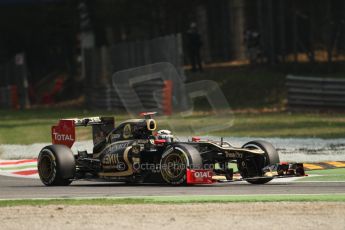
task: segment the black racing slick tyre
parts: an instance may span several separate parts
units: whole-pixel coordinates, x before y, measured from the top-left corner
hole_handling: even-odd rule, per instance
[[[198,150],[192,146],[187,144],[176,144],[166,149],[162,156],[160,163],[161,171],[161,175],[164,181],[169,184],[176,185],[185,185],[187,182],[187,176],[186,174],[187,168],[192,169],[202,169],[202,159]]]
[[[255,184],[263,184],[267,183],[273,179],[270,177],[264,178],[263,171],[262,173],[262,168],[269,165],[278,163],[280,162],[278,153],[277,152],[273,145],[268,142],[260,140],[254,140],[256,141],[251,141],[243,145],[242,148],[253,149],[259,149],[264,151],[264,155],[258,155],[254,157],[252,156],[238,161],[238,168],[241,175],[248,183]]]
[[[38,159],[38,170],[39,176],[43,184],[47,186],[65,186],[70,185],[75,175],[76,166],[75,159],[73,153],[70,148],[64,145],[51,145],[43,148],[40,152]]]

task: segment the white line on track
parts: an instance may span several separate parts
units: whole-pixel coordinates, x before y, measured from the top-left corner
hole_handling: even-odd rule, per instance
[[[319,194],[250,194],[228,195],[196,195],[178,196],[174,195],[158,196],[128,196],[114,197],[110,196],[104,197],[105,196],[100,197],[94,196],[96,197],[69,197],[63,198],[65,197],[51,198],[14,198],[12,199],[0,198],[0,201],[7,200],[15,201],[18,200],[72,200],[83,200],[102,199],[106,200],[119,199],[145,199],[149,198],[153,199],[158,198],[183,198],[187,199],[189,198],[193,199],[198,198],[219,197],[253,197],[260,196],[264,197],[277,196],[318,196],[339,195],[345,195],[345,193],[321,193]]]

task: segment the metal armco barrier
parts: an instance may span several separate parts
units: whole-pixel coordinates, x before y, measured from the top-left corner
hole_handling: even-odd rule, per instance
[[[288,92],[288,105],[289,109],[324,109],[322,108],[331,109],[345,109],[345,79],[324,78],[310,77],[302,77],[298,76],[288,75],[286,78],[286,84]]]

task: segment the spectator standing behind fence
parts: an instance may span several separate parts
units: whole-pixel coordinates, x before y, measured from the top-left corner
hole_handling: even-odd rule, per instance
[[[246,29],[244,32],[244,43],[246,47],[246,55],[252,65],[258,62],[261,56],[260,41],[260,33],[257,32],[257,31],[249,29]]]
[[[187,32],[187,47],[190,60],[192,67],[192,71],[194,72],[198,71],[196,70],[202,71],[202,62],[200,54],[200,50],[202,46],[202,43],[200,34],[198,32],[197,26],[195,22],[192,22],[188,31]]]

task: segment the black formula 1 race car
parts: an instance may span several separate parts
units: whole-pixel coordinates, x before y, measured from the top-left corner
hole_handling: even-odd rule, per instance
[[[253,184],[264,184],[276,177],[304,176],[303,164],[292,163],[294,164],[280,163],[277,151],[271,144],[265,141],[252,141],[245,144],[240,148],[222,140],[218,141],[202,140],[194,136],[191,141],[183,142],[175,140],[171,132],[167,130],[156,131],[156,122],[152,117],[153,113],[143,113],[144,119],[130,119],[115,127],[114,117],[96,117],[77,119],[61,119],[57,126],[52,126],[52,144],[43,148],[40,152],[38,158],[38,171],[41,181],[48,186],[61,186],[68,185],[75,180],[97,180],[134,183],[166,183],[174,185],[197,184],[209,184],[219,181],[229,181],[244,180]],[[75,129],[79,126],[92,126],[94,150],[90,153],[86,151],[78,151],[74,154],[71,148],[75,141]],[[234,179],[234,173],[240,174],[240,178]],[[235,173],[233,168],[237,168]]]

